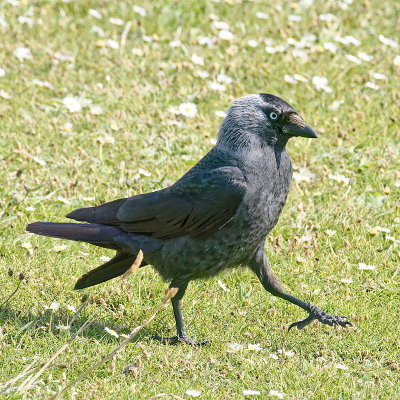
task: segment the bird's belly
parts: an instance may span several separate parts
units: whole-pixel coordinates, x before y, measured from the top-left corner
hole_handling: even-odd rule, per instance
[[[269,198],[268,202],[257,202],[255,206],[241,206],[233,218],[221,229],[205,239],[198,239],[187,236],[166,240],[162,249],[154,255],[154,260],[150,261],[163,278],[168,281],[175,280],[189,280],[210,277],[215,275],[225,269],[236,267],[247,262],[276,223],[285,201],[273,201]]]
[[[166,241],[162,249],[155,257],[153,264],[155,268],[165,280],[189,280],[210,277],[215,275],[225,268],[232,267],[240,264],[237,255],[241,253],[244,249],[241,235],[235,234],[234,231],[230,231],[223,235],[213,235],[206,239],[197,239],[186,236]]]

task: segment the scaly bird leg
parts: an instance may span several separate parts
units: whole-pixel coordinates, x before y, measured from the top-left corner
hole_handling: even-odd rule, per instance
[[[169,288],[179,288],[178,293],[171,299],[175,320],[176,322],[177,336],[169,337],[153,336],[153,338],[165,344],[169,344],[173,345],[182,342],[192,346],[203,346],[208,344],[209,342],[206,340],[198,342],[193,340],[186,335],[181,309],[180,302],[184,295],[189,282],[176,282],[172,281]]]
[[[309,313],[309,315],[306,319],[292,323],[289,327],[289,330],[294,327],[302,329],[311,323],[312,321],[317,320],[322,323],[332,326],[335,325],[344,327],[353,325],[348,321],[346,321],[346,317],[331,315],[322,310],[291,295],[284,292],[276,277],[270,269],[267,258],[264,251],[264,247],[262,244],[258,249],[255,255],[249,264],[249,267],[255,272],[265,289],[273,295],[286,300],[300,307]]]

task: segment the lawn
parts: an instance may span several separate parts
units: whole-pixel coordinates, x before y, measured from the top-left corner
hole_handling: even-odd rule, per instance
[[[175,328],[171,307],[162,310],[120,353],[62,392],[59,398],[80,400],[172,398],[227,399],[399,399],[400,369],[399,319],[400,239],[400,155],[399,114],[400,43],[396,37],[400,7],[399,1],[328,1],[272,2],[235,0],[138,2],[135,7],[130,1],[3,0],[0,5],[0,288],[0,398],[48,399],[117,347],[128,333],[151,315],[163,297],[167,286],[150,267],[141,269],[124,284],[119,279],[79,292],[71,290],[79,277],[89,269],[103,263],[113,252],[78,243],[61,241],[27,234],[24,226],[33,221],[67,221],[63,216],[73,209],[165,187],[174,182],[213,146],[223,115],[233,99],[252,93],[272,93],[289,102],[319,134],[319,140],[293,139],[288,145],[295,172],[289,197],[278,224],[269,236],[265,247],[272,266],[287,291],[334,314],[345,315],[354,323],[354,328],[338,329],[315,323],[305,329],[286,331],[290,323],[306,317],[304,311],[267,293],[250,270],[238,269],[207,281],[191,282],[182,306],[190,336],[212,340],[208,347],[164,346],[150,338],[154,334],[172,335]],[[24,379],[33,375],[81,326],[94,319],[26,390],[22,388]],[[196,104],[186,113],[184,103]]]

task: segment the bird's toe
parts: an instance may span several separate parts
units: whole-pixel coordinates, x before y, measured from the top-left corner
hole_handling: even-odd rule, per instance
[[[179,339],[178,336],[168,337],[166,337],[155,335],[151,337],[151,338],[160,342],[163,344],[175,345],[179,343]]]
[[[288,330],[289,332],[292,328],[297,327],[297,329],[302,329],[306,327],[308,325],[314,320],[317,318],[314,315],[310,314],[306,319],[292,323],[289,327]]]
[[[343,327],[352,326],[354,325],[350,322],[349,322],[345,316],[341,316],[331,315],[320,309],[314,306],[311,306],[309,315],[306,319],[293,323],[289,326],[288,330],[292,329],[293,327],[297,327],[298,329],[302,329],[308,325],[314,320],[317,320],[323,324],[331,326],[339,326]]]
[[[351,322],[347,321],[345,316],[341,316],[331,315],[321,310],[320,309],[318,315],[319,313],[318,319],[321,323],[326,324],[330,326],[342,326],[340,327],[352,326]]]
[[[207,340],[197,341],[192,339],[187,336],[181,336],[165,337],[154,335],[156,336],[152,336],[152,339],[156,340],[164,344],[175,345],[179,344],[180,343],[184,343],[191,346],[204,346],[209,345],[209,341]]]

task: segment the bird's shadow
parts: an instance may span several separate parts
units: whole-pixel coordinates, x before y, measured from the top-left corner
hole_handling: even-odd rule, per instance
[[[29,331],[33,334],[51,334],[55,336],[65,337],[65,332],[67,329],[71,338],[90,318],[83,315],[79,315],[75,318],[70,315],[69,318],[65,315],[48,310],[35,314],[31,312],[25,312],[20,309],[15,309],[9,305],[5,305],[0,310],[0,327],[5,325],[12,320],[12,324],[16,326],[12,335],[5,335],[5,342],[11,344],[17,340],[21,336],[25,334]],[[121,327],[121,319],[107,317],[107,325],[100,317],[94,319],[79,335],[80,337],[97,341],[101,343],[108,343],[113,342],[117,339],[107,332],[105,328],[109,328],[121,335],[121,334],[128,335],[134,327],[140,325],[143,321],[138,319],[137,321],[129,321],[129,326],[125,325]],[[144,327],[132,338],[131,343],[146,341],[151,341],[154,335],[160,334],[160,331],[167,332],[171,331],[167,324],[160,321],[153,327]]]

